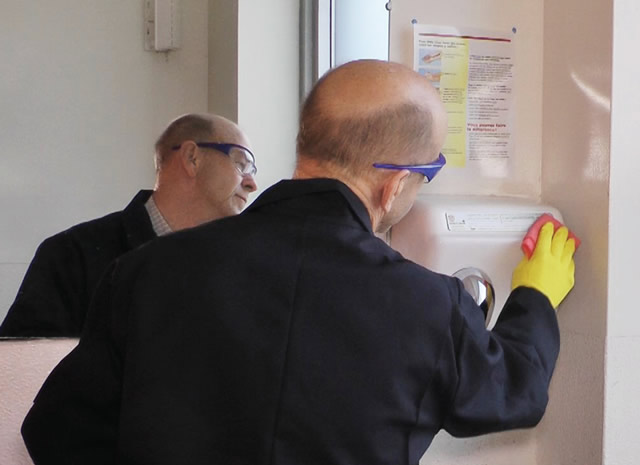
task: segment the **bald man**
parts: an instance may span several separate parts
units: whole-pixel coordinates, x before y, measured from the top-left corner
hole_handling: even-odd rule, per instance
[[[445,162],[439,152],[446,135],[446,115],[437,93],[426,79],[399,64],[366,60],[346,64],[327,74],[313,89],[301,112],[296,175],[269,188],[242,214],[162,238],[112,264],[98,290],[79,346],[54,370],[37,397],[21,431],[35,464],[67,463],[348,465],[417,464],[439,429],[463,436],[534,425],[545,410],[548,384],[558,351],[558,329],[554,309],[547,295],[526,279],[514,290],[493,333],[485,330],[483,314],[457,279],[433,273],[403,258],[378,237],[404,216],[425,181],[431,181]],[[558,260],[544,258],[543,271],[549,273]],[[562,248],[567,242],[566,233],[553,243]],[[521,272],[531,272],[530,262],[524,261]]]
[[[113,213],[101,218],[80,224],[46,239],[37,250],[17,295],[0,329],[0,336],[75,337],[80,335],[89,303],[100,277],[110,262],[119,256],[156,237],[217,219],[240,213],[246,204],[249,194],[256,190],[254,176],[256,172],[255,161],[246,136],[234,123],[220,116],[189,114],[180,117],[171,122],[155,144],[156,164],[156,184],[154,190],[141,190],[123,211]]]

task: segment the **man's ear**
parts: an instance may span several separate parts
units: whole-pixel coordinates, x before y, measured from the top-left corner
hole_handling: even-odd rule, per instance
[[[196,144],[191,141],[185,141],[181,146],[178,153],[181,165],[189,177],[194,178],[196,176],[201,163],[201,154],[196,145]]]
[[[382,187],[382,191],[381,206],[385,213],[389,212],[397,196],[399,196],[405,187],[406,182],[411,172],[407,170],[402,170],[395,172],[388,178],[387,178]]]

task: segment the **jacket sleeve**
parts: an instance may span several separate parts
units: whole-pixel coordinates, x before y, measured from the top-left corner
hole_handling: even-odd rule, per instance
[[[120,312],[112,311],[112,279],[115,263],[106,272],[97,290],[78,346],[56,366],[43,385],[26,417],[21,430],[27,448],[35,464],[111,464],[115,461],[117,430],[121,392],[123,348],[126,324],[120,318]]]
[[[70,233],[63,232],[44,241],[39,247],[26,273],[15,300],[10,308],[4,321],[0,327],[0,336],[13,337],[79,337],[81,330],[85,312],[89,302],[86,289],[85,267],[80,250],[75,245]]]
[[[485,330],[483,314],[458,282],[457,301],[453,309],[449,336],[439,360],[439,368],[448,381],[448,386],[455,386],[445,418],[443,427],[454,436],[462,437],[520,428],[535,426],[543,416],[548,400],[548,388],[559,350],[559,330],[555,312],[547,298],[536,290],[522,287],[512,291],[493,330]]]

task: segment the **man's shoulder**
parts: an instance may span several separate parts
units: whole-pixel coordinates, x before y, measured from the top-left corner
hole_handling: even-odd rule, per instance
[[[127,216],[138,215],[145,215],[146,211],[144,207],[144,204],[151,194],[151,191],[146,191],[142,190],[136,195],[124,209],[112,212],[100,217],[77,224],[58,234],[94,234],[109,228],[115,228],[120,227],[123,222],[126,221]]]
[[[106,231],[114,229],[118,227],[122,221],[123,211],[116,211],[108,214],[102,217],[82,222],[70,227],[47,238],[42,244],[56,243],[81,238],[93,237],[97,234],[102,235]]]
[[[179,272],[198,273],[203,269],[231,257],[236,258],[251,249],[264,245],[264,241],[274,237],[274,233],[269,231],[264,222],[245,212],[240,214],[214,220],[194,227],[181,230],[159,237],[119,256],[117,262],[117,274],[126,275],[144,268],[149,276],[161,275],[168,276]]]
[[[85,221],[72,226],[49,237],[41,243],[40,248],[48,249],[55,247],[59,247],[66,243],[70,245],[74,243],[81,247],[92,247],[94,243],[100,243],[120,240],[119,236],[123,234],[125,224],[132,215],[142,215],[146,213],[144,209],[144,198],[149,196],[148,191],[140,191],[129,204],[126,208],[106,214],[100,217]]]
[[[201,250],[215,244],[218,249],[225,247],[225,239],[240,234],[243,230],[240,215],[236,215],[208,222],[197,226],[176,231],[156,238],[127,253],[126,255],[143,259],[148,256],[162,260],[169,259],[178,261],[182,259],[193,260],[201,256]],[[183,254],[190,250],[193,255],[187,256]],[[176,250],[180,250],[181,254],[176,254]]]

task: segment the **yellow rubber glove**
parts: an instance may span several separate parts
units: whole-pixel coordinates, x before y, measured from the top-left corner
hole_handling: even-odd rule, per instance
[[[574,285],[575,264],[573,258],[575,250],[575,243],[574,239],[568,239],[568,229],[563,226],[554,233],[554,225],[550,221],[541,228],[535,249],[529,260],[525,256],[515,269],[512,276],[512,290],[520,286],[525,286],[538,290],[548,298],[555,310]]]

